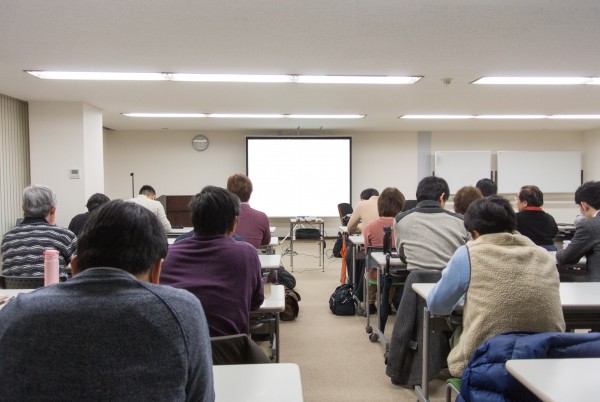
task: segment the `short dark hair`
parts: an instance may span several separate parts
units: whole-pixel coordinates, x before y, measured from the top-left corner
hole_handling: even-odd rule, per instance
[[[214,186],[205,186],[201,192],[192,197],[189,205],[192,215],[192,221],[195,233],[205,235],[223,235],[229,230],[240,210],[240,202],[237,196],[226,189]]]
[[[430,176],[422,179],[418,185],[416,193],[416,197],[418,202],[425,201],[423,200],[439,201],[440,197],[444,193],[444,201],[448,200],[450,191],[447,182],[443,178],[434,176]]]
[[[239,174],[230,175],[227,181],[227,190],[238,196],[241,202],[248,202],[253,190],[253,186],[251,181],[246,175],[237,173]]]
[[[88,210],[90,212],[94,210],[104,204],[110,201],[109,197],[101,193],[96,193],[89,197],[89,198],[86,204],[86,207]]]
[[[156,191],[155,190],[152,186],[148,185],[144,185],[140,188],[139,193],[141,195],[156,195]]]
[[[379,196],[379,191],[373,188],[368,188],[366,189],[365,189],[361,192],[360,197],[361,200],[367,200],[371,198],[373,196]]]
[[[485,198],[474,200],[468,208],[464,216],[464,225],[468,232],[476,231],[481,235],[485,234],[506,232],[511,233],[515,231],[516,227],[516,215],[509,201],[502,197],[495,195]]]
[[[582,201],[585,202],[595,209],[600,211],[600,182],[596,181],[587,181],[577,189],[575,193],[575,203],[580,205]]]
[[[526,201],[528,206],[536,207],[540,207],[544,204],[543,198],[543,194],[541,190],[537,186],[533,185],[526,185],[522,186],[518,194],[518,197],[521,202]]]
[[[484,197],[497,194],[497,184],[492,180],[488,178],[482,178],[484,179],[480,179],[476,184],[476,187],[480,189],[481,192]]]
[[[113,200],[101,206],[92,212],[77,241],[77,252],[78,270],[83,271],[89,268],[98,267],[107,267],[118,268],[135,275],[146,272],[160,259],[167,255],[167,239],[163,228],[155,215],[146,208],[135,203],[118,200]]]
[[[454,212],[464,215],[470,204],[475,200],[483,198],[481,191],[477,187],[469,186],[464,186],[458,190],[453,199],[454,203]]]
[[[378,199],[377,203],[379,216],[384,217],[394,217],[402,211],[404,205],[405,199],[404,195],[400,192],[397,188],[387,187],[382,192]]]

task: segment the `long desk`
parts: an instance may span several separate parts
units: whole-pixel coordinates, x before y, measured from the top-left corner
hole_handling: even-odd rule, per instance
[[[260,321],[261,325],[249,332],[256,334],[267,334],[272,335],[271,352],[271,359],[278,363],[280,359],[280,320],[279,313],[285,310],[285,290],[283,285],[267,284],[265,286],[265,298],[262,304],[258,310],[254,312],[250,312],[250,317]]]
[[[298,365],[290,363],[282,363],[280,364],[257,364],[235,365],[223,365],[213,366],[215,397],[215,402],[277,402],[281,401],[292,402],[303,402],[303,397],[300,373]]]
[[[562,308],[567,330],[582,328],[587,329],[591,327],[598,327],[600,324],[600,282],[562,282],[560,285],[560,293]],[[423,359],[422,372],[422,382],[421,386],[416,386],[415,391],[419,401],[428,401],[428,392],[429,364],[425,363],[429,361],[429,348],[430,322],[435,317],[431,315],[427,307],[425,307],[423,318],[423,344],[421,347]],[[426,300],[429,293],[435,284],[429,283],[417,283],[412,285],[412,289],[422,298]],[[462,310],[462,304],[456,310]]]
[[[543,401],[567,402],[576,401],[589,401],[596,400],[600,394],[600,384],[597,380],[597,374],[600,370],[600,358],[567,358],[563,359],[528,359],[510,360],[506,362],[506,370]]]
[[[297,218],[290,218],[290,230],[289,234],[290,238],[290,261],[291,273],[294,269],[293,263],[294,249],[294,242],[299,241],[313,241],[318,243],[319,247],[319,266],[322,267],[322,271],[324,272],[324,258],[325,254],[324,249],[324,220],[319,218],[312,220],[308,220]],[[320,234],[320,239],[295,239],[295,227],[301,224],[305,224],[317,228]]]

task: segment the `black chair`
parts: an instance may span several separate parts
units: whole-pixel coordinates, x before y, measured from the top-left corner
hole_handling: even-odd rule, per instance
[[[405,202],[402,211],[403,212],[407,211],[416,207],[418,203],[417,200],[405,200]]]
[[[239,334],[226,336],[211,337],[211,344],[213,365],[249,364],[266,363],[271,363],[270,359],[256,343],[246,334]]]
[[[343,226],[346,226],[349,220],[349,216],[352,214],[353,210],[352,206],[348,203],[341,203],[339,204],[338,205],[338,211],[340,219],[341,222]]]
[[[5,289],[36,289],[44,286],[44,276],[34,277],[12,276],[8,276],[0,275],[0,288]]]

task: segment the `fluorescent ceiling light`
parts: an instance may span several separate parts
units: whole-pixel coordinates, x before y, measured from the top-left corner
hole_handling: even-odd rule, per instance
[[[208,117],[208,114],[198,113],[121,113],[125,116],[130,117],[147,117],[152,118],[156,117],[167,118],[201,118]]]
[[[539,119],[600,119],[600,115],[528,115],[522,114],[524,115],[405,115],[399,116],[399,118],[406,119],[428,119],[432,120],[439,119],[504,119],[510,120]]]
[[[600,119],[600,115],[552,115],[548,117],[551,119],[583,119],[581,120],[588,119]]]
[[[399,116],[399,118],[408,119],[470,119],[474,117],[470,115],[401,115],[403,116]]]
[[[261,118],[265,118],[269,119],[276,118],[312,119],[354,119],[363,118],[367,115],[361,114],[351,114],[345,115],[341,114],[331,115],[319,115],[297,114],[251,114],[247,113],[243,114],[221,113],[122,113],[122,115],[129,117],[144,117],[183,118]]]
[[[214,74],[172,73],[168,72],[154,73],[105,72],[79,72],[23,70],[27,73],[42,79],[77,80],[140,80],[159,81],[216,82],[274,83],[311,83],[334,84],[412,84],[423,78],[420,76],[344,76],[326,75],[322,76],[310,75],[263,75],[241,74]]]
[[[358,119],[363,118],[367,115],[363,114],[359,114],[339,115],[316,115],[296,114],[290,114],[284,116],[289,118],[306,119]]]
[[[543,119],[549,117],[545,115],[476,115],[472,118],[479,119]]]
[[[595,84],[600,84],[600,82],[596,82],[599,78],[587,77],[482,77],[472,82],[472,84],[512,85],[572,85]]]
[[[333,76],[297,75],[294,81],[301,83],[315,83],[338,84],[413,84],[420,80],[423,76]]]
[[[255,82],[266,83],[289,82],[291,81],[289,76],[283,75],[255,75],[233,74],[184,74],[175,73],[169,74],[171,81],[211,82]]]
[[[138,73],[116,72],[73,72],[51,71],[34,71],[24,70],[28,73],[42,79],[73,80],[113,80],[117,81],[121,80],[134,81],[157,81],[166,79],[162,73]]]

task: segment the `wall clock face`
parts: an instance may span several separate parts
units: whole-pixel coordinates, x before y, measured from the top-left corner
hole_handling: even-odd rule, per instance
[[[193,138],[192,143],[193,148],[197,151],[203,151],[207,149],[209,145],[209,142],[207,137],[203,135],[198,135]]]

